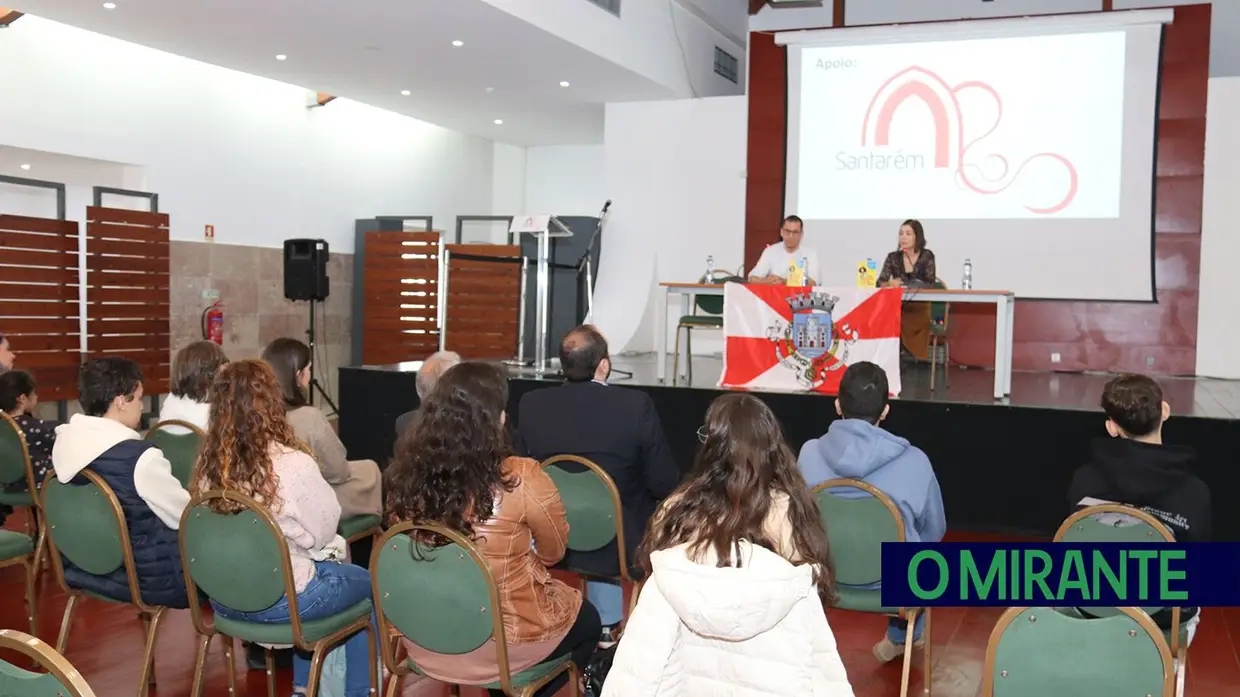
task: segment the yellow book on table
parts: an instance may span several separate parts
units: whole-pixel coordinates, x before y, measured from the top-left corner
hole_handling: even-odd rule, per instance
[[[803,257],[802,259],[790,262],[788,266],[788,272],[786,278],[786,285],[798,287],[806,285],[808,279],[805,268],[805,261]]]
[[[878,268],[877,262],[873,259],[868,258],[858,263],[857,287],[873,289],[877,287]]]

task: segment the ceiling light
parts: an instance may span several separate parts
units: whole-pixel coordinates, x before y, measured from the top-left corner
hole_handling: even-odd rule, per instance
[[[110,10],[116,8],[116,4],[112,2],[105,2],[104,4],[103,2],[103,7]]]
[[[403,90],[399,93],[403,96],[409,96],[411,95],[411,91],[407,89]]]
[[[502,119],[495,119],[493,123],[496,125],[501,125],[504,123]]]
[[[564,88],[570,87],[570,83],[567,81],[560,81],[559,85]]]
[[[455,47],[462,47],[464,44],[464,42],[460,40],[454,40],[451,44]]]
[[[276,56],[276,60],[281,61],[287,60],[287,56],[283,54],[279,54],[277,55]]]
[[[493,87],[487,87],[486,90],[487,93],[493,93],[495,90],[495,88]]]
[[[23,170],[29,170],[31,169],[31,165],[29,164],[21,164],[20,167]]]

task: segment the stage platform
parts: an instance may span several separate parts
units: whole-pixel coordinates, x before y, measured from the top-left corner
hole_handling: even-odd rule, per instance
[[[926,451],[940,481],[951,530],[1049,537],[1070,510],[1065,493],[1074,470],[1086,459],[1090,439],[1105,436],[1099,402],[1106,375],[1014,372],[1011,398],[999,402],[992,398],[993,372],[952,368],[945,388],[941,370],[937,390],[929,389],[930,373],[927,366],[912,366],[902,373],[903,390],[884,426]],[[1173,414],[1164,431],[1166,442],[1191,445],[1199,451],[1198,473],[1213,492],[1215,539],[1240,540],[1240,511],[1226,504],[1226,495],[1240,489],[1240,381],[1168,378],[1160,380]],[[393,451],[395,417],[417,405],[415,379],[417,362],[395,366],[340,368],[340,435],[352,458],[372,458],[384,465]],[[722,365],[719,357],[694,358],[692,385],[657,385],[654,354],[615,357],[615,369],[632,371],[632,379],[613,375],[612,384],[644,390],[654,398],[670,446],[682,471],[690,468],[697,443],[696,433],[709,404],[722,391],[715,386]],[[802,393],[756,392],[778,414],[794,452],[808,439],[820,436],[836,417],[832,398]],[[510,383],[510,419],[516,421],[516,404],[526,392],[556,385],[558,379],[513,371]]]

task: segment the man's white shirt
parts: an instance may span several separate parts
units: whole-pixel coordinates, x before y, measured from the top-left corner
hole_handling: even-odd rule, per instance
[[[756,265],[750,272],[750,276],[765,277],[769,275],[775,275],[786,279],[788,275],[788,269],[790,264],[804,258],[806,271],[808,277],[818,283],[822,282],[817,254],[803,244],[794,252],[788,252],[782,241],[766,247]]]

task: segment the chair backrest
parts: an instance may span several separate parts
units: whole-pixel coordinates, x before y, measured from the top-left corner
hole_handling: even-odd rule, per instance
[[[95,693],[76,669],[60,654],[47,644],[33,636],[12,629],[0,629],[0,650],[15,651],[31,659],[48,672],[38,673],[28,671],[0,659],[0,695],[21,695],[25,697],[95,697]]]
[[[1120,614],[1102,619],[1079,619],[1045,608],[1014,607],[1004,613],[991,633],[986,652],[982,686],[982,697],[1097,697],[1103,695],[1172,695],[1174,674],[1171,652],[1155,623],[1138,608],[1119,608]]]
[[[84,572],[102,577],[124,567],[129,577],[131,600],[140,601],[131,545],[123,511],[115,494],[101,477],[89,469],[84,469],[76,477],[83,483],[61,483],[53,473],[49,473],[42,488],[41,496],[53,561],[59,579],[64,583],[62,556]]]
[[[27,444],[23,433],[15,421],[7,413],[0,411],[0,488],[24,479],[30,487],[30,491],[35,491],[35,482]]]
[[[1102,504],[1083,508],[1073,513],[1061,524],[1054,537],[1054,542],[1083,543],[1119,543],[1132,544],[1147,543],[1154,544],[1175,542],[1174,534],[1165,525],[1149,514],[1133,507],[1120,504]],[[1089,608],[1089,614],[1096,617],[1112,616],[1119,613],[1119,608]],[[1143,608],[1151,616],[1163,608],[1157,607]],[[1178,626],[1178,613],[1173,621]]]
[[[724,298],[720,295],[708,295],[698,294],[694,296],[696,309],[704,313],[712,315],[722,315],[724,308]],[[707,284],[724,283],[738,279],[734,275],[725,271],[716,271],[712,274],[704,275],[699,279],[699,283]]]
[[[540,465],[556,485],[565,509],[569,527],[568,549],[575,551],[591,551],[599,549],[618,539],[623,542],[622,510],[618,489],[608,474],[597,464],[585,458],[572,455],[558,455],[543,461]],[[624,544],[618,544],[620,555],[624,555]]]
[[[268,510],[252,498],[233,492],[214,490],[194,495],[181,516],[179,542],[191,608],[196,617],[200,610],[197,587],[219,604],[239,612],[255,612],[271,606],[288,594],[295,638],[301,634],[287,540]],[[237,512],[219,513],[210,506],[224,502]]]
[[[435,524],[402,523],[389,530],[378,543],[372,556],[372,580],[376,609],[381,622],[387,621],[404,636],[418,646],[437,653],[455,655],[468,653],[483,645],[494,636],[499,643],[503,641],[502,618],[497,587],[488,564],[470,541],[457,532]],[[414,538],[429,539],[431,535],[440,535],[448,540],[447,544],[433,547]]]
[[[146,433],[145,439],[154,442],[170,462],[174,476],[188,489],[198,455],[201,449],[205,435],[196,425],[180,420],[168,420],[154,423]],[[169,426],[176,426],[185,429],[186,433],[177,433],[166,430]]]
[[[950,308],[950,304],[945,302],[932,302],[930,305],[931,325],[933,330],[937,333],[946,333],[948,325]],[[933,284],[933,288],[943,290],[948,288],[947,284],[937,277]]]
[[[840,478],[825,481],[814,488],[812,493],[819,509],[821,520],[826,529],[835,569],[835,582],[852,586],[865,586],[881,581],[881,543],[886,542],[903,542],[907,539],[904,523],[898,508],[889,496],[866,482],[854,479]],[[864,494],[856,496],[859,489]]]

